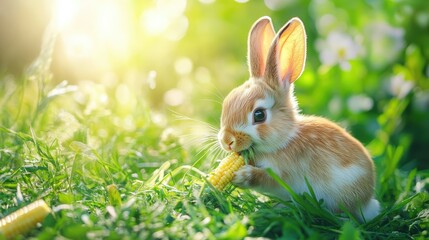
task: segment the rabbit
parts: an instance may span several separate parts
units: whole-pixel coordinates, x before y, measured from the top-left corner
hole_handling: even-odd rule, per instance
[[[335,214],[345,208],[361,221],[369,221],[379,214],[380,203],[373,197],[375,177],[374,164],[368,152],[362,144],[341,127],[325,118],[300,114],[293,92],[293,84],[303,72],[306,56],[306,33],[302,21],[295,17],[288,22],[275,34],[271,19],[267,17],[262,17],[254,23],[249,33],[248,42],[248,63],[250,78],[240,86],[232,90],[223,101],[220,127],[217,138],[222,148],[228,152],[241,152],[252,147],[254,154],[253,163],[242,167],[234,174],[232,183],[239,188],[249,188],[259,192],[286,200],[290,200],[290,195],[266,171],[269,167],[298,194],[309,191],[305,179],[309,181],[318,199],[323,199],[325,206]]]

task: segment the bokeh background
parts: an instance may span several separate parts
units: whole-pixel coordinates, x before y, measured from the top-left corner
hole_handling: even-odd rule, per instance
[[[232,88],[247,80],[246,51],[247,34],[254,21],[264,15],[270,16],[277,30],[292,17],[297,16],[303,20],[308,36],[308,48],[306,69],[294,88],[303,113],[325,116],[343,125],[368,147],[377,163],[377,158],[390,158],[407,171],[415,168],[426,169],[429,165],[429,6],[426,0],[409,0],[389,1],[267,0],[263,1],[249,0],[223,1],[217,0],[127,0],[123,1],[105,0],[1,0],[0,5],[0,114],[12,116],[2,118],[2,125],[8,128],[37,128],[46,132],[46,136],[65,140],[81,132],[81,124],[84,120],[89,133],[86,137],[89,145],[96,146],[106,142],[113,136],[125,139],[149,124],[156,124],[162,129],[173,128],[193,128],[192,124],[177,121],[177,114],[218,126],[222,99]],[[34,112],[34,116],[22,121],[16,121],[25,112]],[[147,109],[148,114],[141,114],[140,109]],[[10,96],[20,96],[18,101]],[[91,118],[98,121],[91,124]]]

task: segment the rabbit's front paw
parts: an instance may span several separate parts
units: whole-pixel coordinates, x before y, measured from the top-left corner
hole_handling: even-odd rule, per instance
[[[255,185],[257,178],[258,174],[258,170],[262,170],[261,169],[254,167],[250,165],[245,165],[236,171],[234,176],[232,180],[232,183],[236,186],[242,188],[249,188]]]

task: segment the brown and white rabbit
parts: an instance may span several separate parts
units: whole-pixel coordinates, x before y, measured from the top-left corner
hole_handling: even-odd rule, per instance
[[[231,91],[222,104],[221,127],[217,138],[226,151],[240,152],[251,147],[254,151],[254,164],[242,166],[235,174],[232,183],[241,188],[250,188],[269,195],[273,195],[282,199],[290,199],[288,192],[269,176],[265,169],[270,168],[279,176],[297,193],[309,191],[304,178],[307,178],[318,199],[323,199],[327,208],[333,212],[338,212],[343,206],[361,220],[370,220],[379,214],[379,203],[373,196],[375,176],[373,163],[370,156],[362,144],[337,124],[321,117],[300,115],[293,93],[293,84],[300,76],[304,68],[306,56],[306,33],[301,19],[293,18],[275,35],[270,17],[261,17],[253,26],[249,34],[248,45],[248,63],[251,77],[245,83]]]

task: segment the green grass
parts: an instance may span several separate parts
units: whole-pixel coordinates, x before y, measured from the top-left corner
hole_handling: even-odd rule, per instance
[[[84,92],[82,84],[76,88],[64,83],[50,89],[50,82],[40,75],[35,75],[33,79],[26,76],[12,88],[10,80],[1,81],[0,174],[0,218],[39,198],[43,198],[54,211],[39,227],[30,232],[25,238],[50,239],[56,238],[79,239],[239,239],[247,237],[259,237],[293,239],[428,239],[429,214],[428,171],[401,171],[398,164],[407,146],[406,141],[397,147],[388,143],[375,160],[378,171],[376,195],[383,207],[382,213],[372,221],[360,224],[346,214],[333,215],[323,208],[323,201],[318,202],[311,194],[293,195],[296,204],[268,198],[251,191],[236,189],[231,186],[223,193],[215,192],[206,185],[203,172],[207,172],[216,165],[209,149],[200,151],[197,144],[185,144],[180,126],[191,124],[167,121],[167,125],[157,123],[145,97],[136,98],[135,109],[125,109],[112,99],[108,89],[101,90],[109,96],[109,104],[97,102],[94,91]],[[106,190],[113,183],[120,193],[120,200]],[[377,138],[369,146],[378,149],[383,142]],[[129,90],[136,96],[145,96],[142,89]],[[389,133],[389,127],[382,124],[381,131]],[[92,104],[98,104],[93,109],[87,110]],[[192,131],[188,126],[183,132]],[[402,114],[396,110],[394,114]]]

